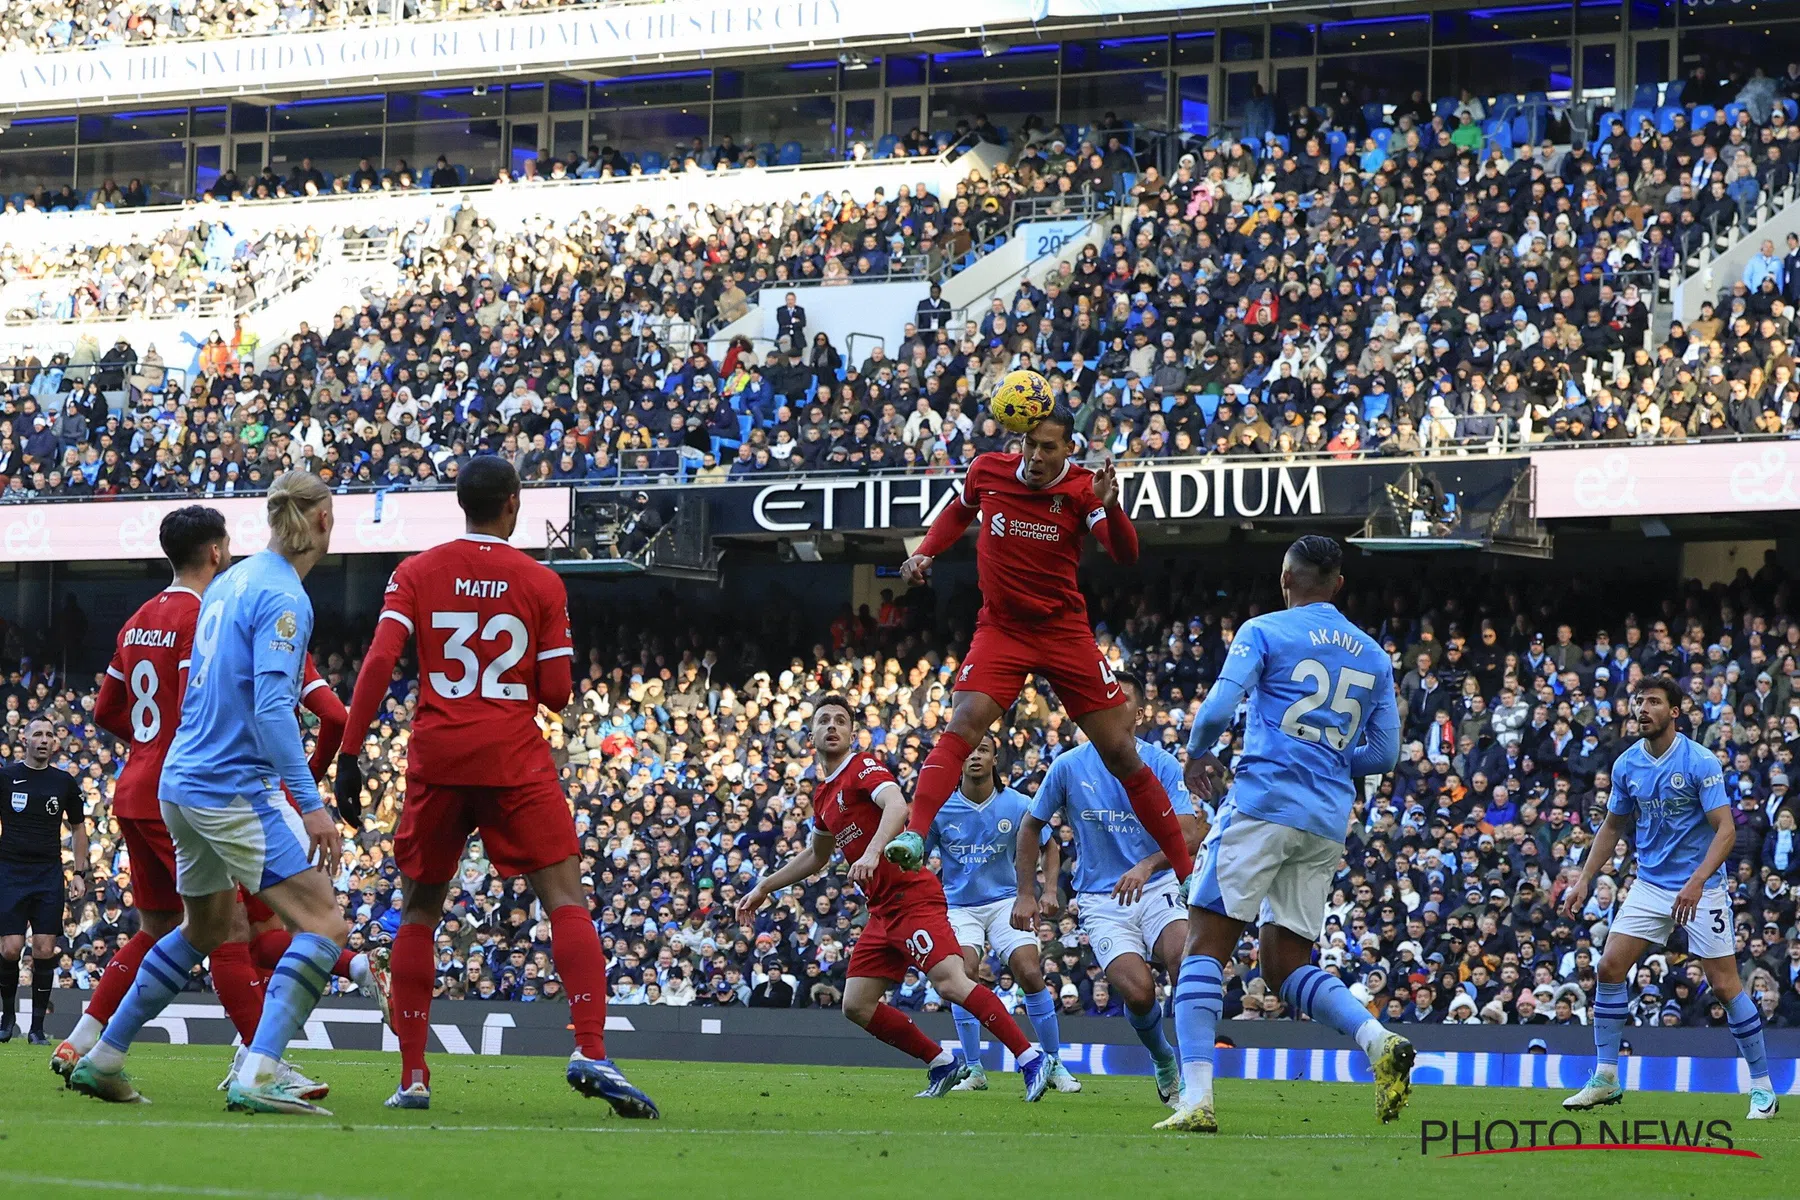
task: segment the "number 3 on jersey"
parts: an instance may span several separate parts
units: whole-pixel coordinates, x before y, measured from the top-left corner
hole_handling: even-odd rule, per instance
[[[1295,665],[1290,678],[1293,683],[1311,683],[1314,690],[1293,703],[1283,714],[1280,727],[1284,733],[1307,742],[1322,742],[1334,750],[1343,751],[1355,743],[1364,718],[1363,701],[1350,693],[1352,688],[1372,693],[1377,681],[1372,673],[1349,668],[1340,669],[1334,688],[1328,667],[1316,659],[1305,659]],[[1343,729],[1334,724],[1321,724],[1302,720],[1316,711],[1325,707],[1345,720]]]
[[[501,681],[501,677],[525,658],[529,645],[529,633],[521,620],[511,613],[496,613],[482,626],[476,611],[435,611],[431,617],[431,628],[449,631],[442,653],[445,658],[462,665],[463,673],[455,678],[444,672],[431,672],[428,678],[433,689],[445,699],[459,699],[474,694],[478,682],[482,698],[519,701],[527,699],[529,693],[525,684]],[[480,658],[469,643],[479,628],[479,641],[485,644],[505,640],[506,646],[483,667]]]

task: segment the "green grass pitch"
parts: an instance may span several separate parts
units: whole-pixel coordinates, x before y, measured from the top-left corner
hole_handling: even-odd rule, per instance
[[[658,1196],[774,1197],[897,1196],[938,1198],[1031,1194],[1092,1200],[1159,1195],[1385,1197],[1506,1189],[1507,1194],[1730,1197],[1792,1196],[1800,1152],[1800,1108],[1770,1123],[1744,1123],[1747,1102],[1735,1096],[1635,1094],[1608,1116],[1731,1122],[1733,1142],[1763,1159],[1646,1151],[1507,1154],[1449,1159],[1442,1144],[1421,1155],[1420,1122],[1554,1119],[1558,1093],[1421,1086],[1401,1120],[1383,1129],[1374,1120],[1370,1088],[1306,1083],[1220,1082],[1218,1136],[1154,1134],[1149,1127],[1164,1114],[1146,1077],[1087,1077],[1084,1093],[1024,1105],[1017,1076],[990,1075],[993,1091],[914,1100],[922,1071],[632,1061],[623,1065],[663,1108],[661,1122],[627,1122],[567,1089],[556,1059],[434,1058],[434,1109],[408,1114],[382,1108],[398,1070],[395,1056],[328,1051],[295,1055],[303,1070],[332,1084],[330,1120],[228,1114],[215,1087],[230,1059],[222,1048],[147,1046],[133,1054],[132,1074],[153,1105],[114,1108],[66,1091],[47,1069],[47,1051],[15,1042],[0,1048],[0,1197],[144,1195],[264,1200],[503,1196],[506,1200]]]

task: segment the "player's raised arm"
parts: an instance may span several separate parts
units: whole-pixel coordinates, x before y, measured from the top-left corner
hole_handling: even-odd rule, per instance
[[[1093,486],[1095,507],[1088,517],[1089,527],[1108,554],[1121,565],[1130,566],[1138,561],[1140,551],[1138,538],[1134,526],[1122,505],[1122,492],[1114,463],[1109,458],[1094,475]]]
[[[953,498],[938,515],[914,554],[902,566],[902,577],[909,584],[917,585],[924,581],[934,559],[955,545],[980,511],[979,493],[974,482],[977,465],[971,464],[970,470]]]

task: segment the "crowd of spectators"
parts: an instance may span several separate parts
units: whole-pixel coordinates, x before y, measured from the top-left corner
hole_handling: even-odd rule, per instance
[[[274,292],[310,274],[322,250],[322,236],[315,230],[279,229],[253,239],[235,235],[225,222],[196,221],[179,224],[152,241],[99,244],[38,238],[0,244],[0,286],[5,286],[7,324],[37,321],[75,321],[242,312]]]
[[[1768,1022],[1800,1026],[1800,942],[1794,934],[1800,855],[1792,777],[1800,732],[1800,635],[1791,580],[1772,557],[1728,586],[1632,590],[1631,600],[1560,575],[1458,580],[1445,590],[1400,579],[1352,583],[1343,606],[1393,654],[1406,750],[1392,775],[1364,782],[1329,905],[1320,959],[1387,1018],[1400,1022],[1583,1023],[1591,1003],[1595,962],[1632,871],[1621,853],[1575,918],[1559,915],[1559,898],[1581,865],[1610,787],[1609,764],[1636,735],[1625,697],[1643,673],[1668,670],[1688,689],[1680,727],[1718,754],[1739,836],[1729,865],[1741,972]],[[573,607],[582,647],[575,698],[543,722],[581,831],[583,867],[610,959],[614,1003],[829,1006],[839,1003],[849,951],[868,912],[839,863],[820,881],[788,892],[750,928],[736,926],[732,901],[758,872],[802,845],[817,771],[805,733],[811,707],[824,692],[845,693],[863,715],[858,743],[891,762],[907,788],[940,729],[975,597],[917,591],[818,625],[778,602],[705,612],[666,595],[650,610]],[[82,657],[88,622],[71,603],[43,648],[14,627],[0,632],[11,673],[0,687],[0,759],[18,754],[24,716],[47,711],[65,735],[59,764],[78,773],[94,833],[86,876],[71,864],[69,916],[57,986],[85,989],[132,925],[129,869],[106,805],[121,748],[91,724],[95,677],[43,665]],[[1269,580],[1116,577],[1091,588],[1101,646],[1114,665],[1139,669],[1151,683],[1142,735],[1177,749],[1244,616],[1274,603]],[[441,996],[533,1000],[556,995],[547,924],[525,881],[495,877],[475,840],[460,867],[438,941]],[[385,940],[399,917],[392,837],[405,792],[403,765],[415,667],[401,665],[365,750],[365,817],[338,884],[360,945]],[[1720,1025],[1725,1021],[1679,937],[1633,977],[1634,1020],[1643,1025]],[[1078,736],[1046,691],[1031,685],[1005,721],[1003,769],[1027,793]],[[1111,1012],[1090,947],[1068,911],[1037,929],[1047,973],[1068,1011]],[[1282,1003],[1259,984],[1254,941],[1245,940],[1228,970],[1226,1015],[1250,1020],[1283,1016]],[[366,631],[330,630],[313,648],[326,680],[347,696]],[[939,1000],[923,981],[908,978],[895,1003],[934,1008]]]
[[[252,491],[288,465],[311,465],[340,486],[434,486],[480,448],[507,453],[530,480],[639,483],[813,470],[954,469],[1007,440],[982,405],[1008,370],[1040,369],[1075,410],[1089,462],[1214,454],[1336,458],[1792,434],[1800,430],[1800,386],[1793,377],[1794,301],[1800,298],[1800,237],[1766,252],[1691,324],[1659,318],[1658,277],[1707,226],[1706,206],[1742,145],[1788,170],[1800,148],[1800,131],[1780,103],[1709,115],[1674,104],[1668,133],[1618,131],[1598,147],[1523,144],[1512,154],[1464,136],[1481,118],[1467,107],[1435,110],[1418,96],[1360,150],[1333,156],[1344,106],[1296,112],[1282,136],[1199,145],[1168,174],[1135,165],[1117,143],[1069,145],[1063,131],[1022,124],[1011,162],[941,198],[918,186],[863,204],[803,193],[790,203],[607,213],[498,231],[466,203],[449,226],[395,239],[407,284],[248,357],[220,354],[179,392],[149,390],[102,402],[70,372],[51,394],[17,380],[0,423],[0,498],[27,499],[106,491]],[[1028,201],[1048,212],[1112,196],[1124,204],[1100,242],[1026,276],[985,313],[955,313],[934,289],[888,343],[856,360],[806,322],[807,289],[788,301],[788,284],[885,278],[900,260],[936,273],[982,245]],[[758,303],[778,307],[778,341],[709,350],[705,338]],[[83,411],[76,442],[57,433],[71,400]]]

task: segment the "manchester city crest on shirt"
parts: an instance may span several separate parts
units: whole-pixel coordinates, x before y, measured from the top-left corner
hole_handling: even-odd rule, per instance
[[[23,812],[27,805],[29,797],[27,792],[16,791],[11,794],[11,807],[14,812]]]
[[[279,637],[286,639],[292,639],[296,634],[298,629],[297,614],[290,610],[281,613],[278,617],[276,623],[276,631]]]
[[[1677,772],[1673,774],[1671,781],[1673,787],[1679,789],[1685,786],[1686,781],[1683,773]]]
[[[1009,818],[1003,818],[998,822],[996,827],[998,832],[1004,834],[1009,833],[1014,829],[1014,824]]]

